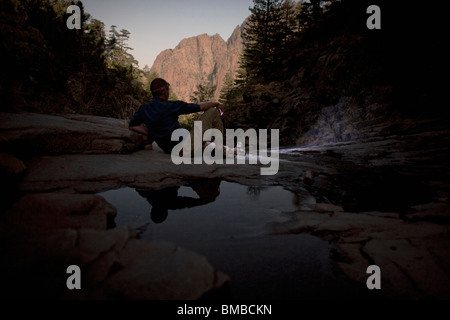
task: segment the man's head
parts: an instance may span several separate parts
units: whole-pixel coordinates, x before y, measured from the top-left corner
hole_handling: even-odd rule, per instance
[[[163,222],[167,219],[168,215],[168,209],[165,207],[152,206],[151,213],[150,213],[152,221],[156,224],[162,223]]]
[[[169,89],[170,85],[168,82],[161,78],[157,78],[152,81],[151,86],[150,88],[153,96],[161,98],[163,100],[168,100],[169,96]]]

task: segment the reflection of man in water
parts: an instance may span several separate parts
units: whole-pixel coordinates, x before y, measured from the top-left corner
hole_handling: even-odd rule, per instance
[[[174,210],[194,207],[204,205],[215,201],[220,192],[220,180],[216,179],[210,179],[206,180],[200,180],[190,183],[190,185],[194,191],[198,194],[199,198],[186,197],[182,196],[178,196],[179,185],[158,190],[138,190],[136,191],[152,205],[151,214],[151,219],[156,223],[161,223],[165,221],[168,215],[168,210]]]

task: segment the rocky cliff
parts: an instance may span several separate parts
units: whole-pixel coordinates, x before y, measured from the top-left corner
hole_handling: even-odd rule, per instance
[[[173,90],[181,100],[189,101],[192,93],[196,90],[196,86],[201,83],[216,86],[215,98],[218,99],[225,75],[230,71],[234,72],[237,68],[240,55],[243,47],[241,35],[242,26],[237,26],[231,36],[227,41],[223,40],[221,36],[217,34],[210,36],[206,34],[184,39],[173,49],[168,49],[160,53],[152,66],[151,71],[157,72],[159,76],[167,80],[171,85]]]

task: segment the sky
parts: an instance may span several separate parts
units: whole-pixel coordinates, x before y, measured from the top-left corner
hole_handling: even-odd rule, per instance
[[[146,65],[151,67],[158,54],[164,50],[175,48],[182,39],[204,34],[213,35],[217,33],[226,41],[231,35],[236,26],[241,25],[250,14],[249,8],[253,6],[253,0],[127,0],[82,0],[86,12],[90,14],[92,18],[102,21],[105,25],[105,31],[109,32],[111,25],[116,25],[118,31],[125,29],[131,33],[128,46],[134,49],[130,52],[139,63],[141,69]]]

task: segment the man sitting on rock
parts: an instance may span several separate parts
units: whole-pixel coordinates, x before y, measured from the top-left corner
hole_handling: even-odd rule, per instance
[[[151,91],[153,95],[153,100],[141,106],[135,114],[129,123],[129,129],[138,133],[149,136],[150,141],[155,141],[162,150],[166,153],[171,154],[173,148],[181,142],[182,138],[178,141],[171,141],[172,133],[177,129],[182,128],[177,118],[181,115],[205,111],[197,120],[202,122],[202,135],[209,129],[218,129],[224,135],[224,125],[221,117],[223,112],[220,104],[215,102],[191,103],[187,103],[179,101],[169,101],[169,90],[170,84],[163,79],[157,78],[151,82]],[[194,151],[194,139],[191,139],[191,150]],[[228,149],[224,146],[224,155]],[[193,129],[190,133],[193,138]]]

